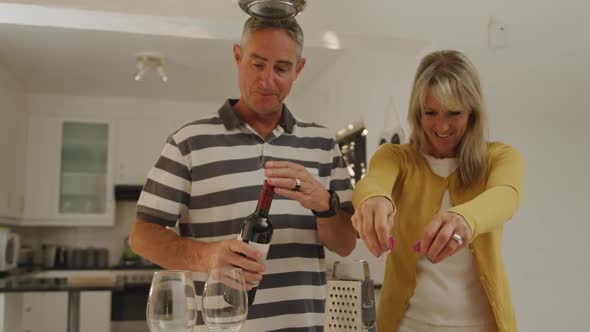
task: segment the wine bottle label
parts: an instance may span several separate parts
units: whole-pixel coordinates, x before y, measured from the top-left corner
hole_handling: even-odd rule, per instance
[[[266,258],[269,250],[270,244],[263,244],[255,242],[247,241],[243,240],[240,233],[237,238],[239,240],[246,242],[246,243],[262,253],[262,259],[258,261],[264,264],[266,262]],[[255,283],[254,286],[258,286],[258,283]]]
[[[265,263],[267,255],[269,250],[270,244],[263,244],[255,242],[248,241],[242,239],[241,233],[240,233],[237,238],[238,240],[246,242],[246,243],[262,253],[262,257],[263,257],[260,261],[261,263]]]

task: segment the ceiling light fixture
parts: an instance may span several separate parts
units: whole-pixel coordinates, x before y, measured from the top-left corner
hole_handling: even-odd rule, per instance
[[[164,66],[165,62],[163,57],[161,55],[154,53],[141,53],[136,55],[136,61],[137,69],[136,73],[134,77],[135,81],[139,81],[143,80],[145,76],[148,71],[153,70],[157,72],[160,79],[164,83],[168,81],[168,77],[165,71]]]
[[[263,19],[283,19],[293,17],[303,11],[306,5],[306,0],[239,0],[239,5],[242,10],[252,16]]]

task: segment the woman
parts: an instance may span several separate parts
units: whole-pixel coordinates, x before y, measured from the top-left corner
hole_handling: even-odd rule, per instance
[[[501,242],[504,223],[512,217],[520,204],[524,171],[524,160],[514,148],[498,142],[486,142],[484,137],[485,117],[479,77],[472,63],[458,51],[436,51],[423,58],[417,70],[412,91],[408,116],[412,131],[410,143],[402,145],[387,144],[379,148],[371,159],[369,171],[355,188],[353,202],[357,209],[352,222],[372,255],[379,256],[386,251],[390,233],[397,241],[396,247],[387,257],[385,276],[378,311],[378,332],[403,331],[516,331],[517,327],[510,296],[509,286],[501,253]]]

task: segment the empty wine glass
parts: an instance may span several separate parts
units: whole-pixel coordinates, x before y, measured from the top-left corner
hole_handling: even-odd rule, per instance
[[[169,270],[155,272],[151,284],[146,311],[148,325],[151,332],[189,332],[193,329],[196,319],[196,301],[195,288],[191,273],[187,271],[173,271]]]
[[[242,270],[238,268],[228,267],[212,268],[208,273],[202,297],[202,308],[203,320],[211,332],[215,332],[228,331],[235,332],[239,331],[246,320],[248,311],[247,294]]]

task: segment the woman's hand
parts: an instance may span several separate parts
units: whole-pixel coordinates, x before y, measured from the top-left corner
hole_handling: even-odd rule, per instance
[[[368,249],[374,256],[378,257],[388,250],[390,233],[393,222],[394,211],[393,206],[391,201],[384,197],[372,197],[363,202],[355,212],[351,219],[354,227],[357,231]]]
[[[453,255],[458,251],[464,248],[470,244],[472,240],[472,230],[464,218],[458,214],[450,212],[440,212],[435,215],[430,223],[425,229],[421,238],[416,245],[422,255],[424,255],[433,263],[439,263],[448,257]],[[455,233],[459,238],[453,236]]]

